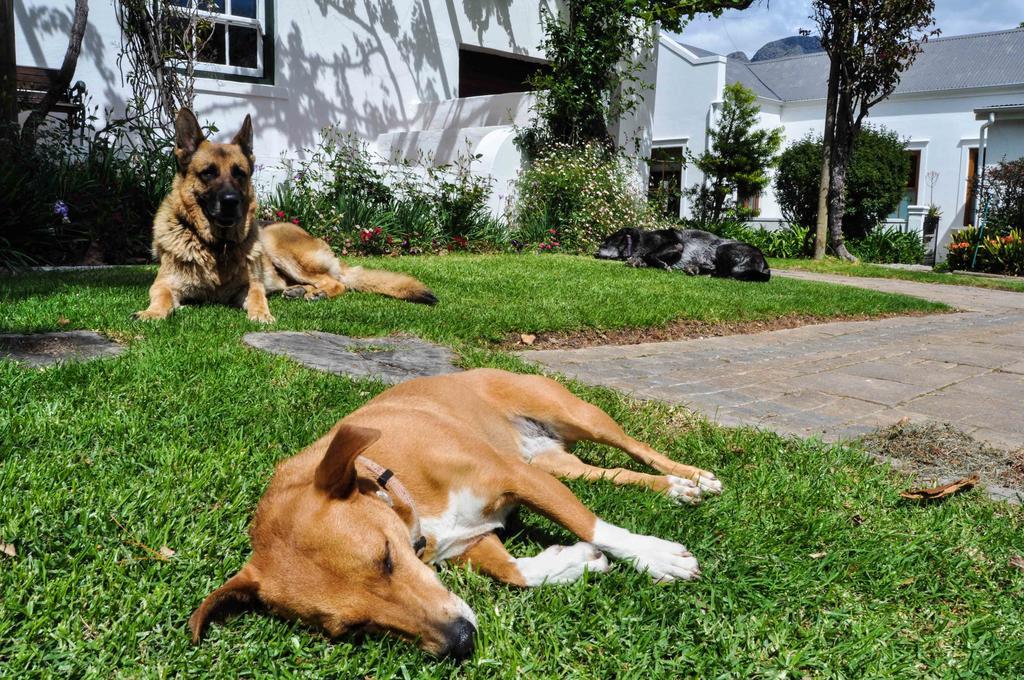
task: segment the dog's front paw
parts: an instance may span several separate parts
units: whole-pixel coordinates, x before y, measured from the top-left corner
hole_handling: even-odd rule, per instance
[[[268,311],[262,312],[249,313],[248,316],[249,320],[255,322],[263,324],[271,324],[276,321],[275,317]]]
[[[281,292],[281,296],[286,299],[294,299],[303,298],[306,294],[306,287],[301,285],[294,285],[285,289]]]
[[[696,559],[683,545],[651,536],[642,536],[639,541],[634,554],[631,559],[635,568],[641,572],[645,572],[657,583],[664,583],[676,580],[692,580],[699,577],[700,570]]]
[[[636,256],[634,256],[627,259],[625,263],[628,267],[641,268],[645,266],[645,264],[642,259]]]
[[[699,504],[702,499],[702,488],[693,480],[670,475],[666,475],[666,479],[669,485],[665,493],[678,503],[694,505]]]
[[[710,472],[702,470],[697,478],[696,483],[703,492],[709,494],[721,494],[723,488],[722,484],[714,474]]]
[[[137,320],[159,320],[167,318],[168,314],[147,309],[147,310],[138,311],[132,314],[132,319]]]
[[[532,558],[521,558],[516,560],[517,566],[527,586],[532,586],[573,582],[582,577],[585,572],[606,572],[611,568],[608,559],[600,550],[590,543],[580,542],[570,546],[551,546]]]

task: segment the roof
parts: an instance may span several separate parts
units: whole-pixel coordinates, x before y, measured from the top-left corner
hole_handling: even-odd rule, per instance
[[[689,44],[675,41],[680,45],[691,52],[697,57],[700,58],[712,56],[720,56],[717,53],[694,46]]]
[[[990,113],[997,114],[997,116],[1008,117],[1012,119],[1024,118],[1024,103],[1017,103],[1015,104],[998,104],[973,109],[977,120],[984,120],[988,118]]]
[[[759,97],[776,100],[781,100],[780,95],[773,90],[759,77],[754,72],[749,66],[749,62],[730,58],[726,64],[726,78],[728,83],[738,83],[751,90]]]
[[[971,88],[1024,85],[1024,28],[934,39],[922,45],[922,51],[908,70],[903,75],[893,94],[945,91]],[[829,66],[828,55],[822,52],[747,63],[734,59],[727,60],[727,82],[739,82],[764,98],[788,101],[823,99],[826,95]]]

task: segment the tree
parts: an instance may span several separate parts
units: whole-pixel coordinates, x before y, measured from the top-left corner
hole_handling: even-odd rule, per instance
[[[128,106],[136,117],[155,120],[159,126],[169,130],[180,108],[193,108],[196,64],[214,35],[214,23],[202,12],[215,8],[215,0],[198,0],[191,2],[176,0],[115,0],[117,22],[121,28],[122,48],[117,61],[124,77],[132,89],[134,95]]]
[[[11,130],[16,130],[17,114],[16,89],[16,72],[15,57],[13,0],[0,0],[0,136],[4,135]]]
[[[67,49],[60,69],[40,102],[27,118],[21,132],[22,143],[27,149],[34,146],[38,129],[63,95],[68,89],[75,72],[87,23],[89,9],[87,0],[76,0]]]
[[[679,32],[687,20],[700,13],[719,14],[727,8],[744,9],[754,0],[568,0],[561,15],[542,4],[545,37],[541,46],[549,62],[549,68],[533,77],[530,83],[539,91],[533,121],[519,136],[519,143],[529,155],[536,155],[555,144],[584,145],[596,141],[611,150],[615,145],[608,131],[611,125],[635,108],[643,96],[638,74],[642,66],[638,58],[650,44],[655,23],[667,30]]]
[[[826,105],[822,168],[819,180],[820,193],[827,198],[827,211],[823,201],[818,206],[815,257],[823,257],[826,232],[831,246],[836,255],[848,260],[855,260],[843,243],[842,221],[845,210],[847,171],[855,137],[870,109],[891,94],[899,82],[901,74],[910,66],[920,51],[922,43],[940,33],[937,29],[929,30],[933,23],[934,0],[813,0],[813,10],[823,46],[831,61]]]
[[[892,131],[865,125],[856,137],[851,155],[846,190],[847,197],[843,222],[844,237],[860,239],[896,209],[903,197],[910,163],[904,149],[905,141]],[[823,142],[821,137],[807,136],[791,145],[781,154],[774,182],[776,197],[786,219],[797,225],[806,226],[814,222],[817,212],[818,186],[817,181],[821,166]]]
[[[759,110],[754,92],[736,82],[725,86],[722,107],[718,123],[710,132],[711,148],[694,159],[694,164],[704,175],[704,181],[697,191],[691,191],[697,198],[698,211],[706,213],[696,216],[700,223],[711,224],[719,222],[733,195],[748,196],[759,194],[770,182],[766,171],[775,165],[783,139],[782,128],[757,129]]]

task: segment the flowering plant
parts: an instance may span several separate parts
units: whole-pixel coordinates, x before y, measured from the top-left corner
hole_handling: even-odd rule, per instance
[[[993,233],[982,235],[977,228],[972,226],[953,233],[948,248],[947,262],[952,269],[970,270],[1019,276],[1024,275],[1024,235],[1020,229],[1012,229],[1004,233]]]
[[[511,218],[515,243],[537,244],[538,250],[547,251],[562,248],[569,252],[591,253],[606,235],[624,227],[650,229],[665,226],[635,182],[630,160],[595,144],[579,147],[566,144],[554,144],[520,173],[516,183],[516,199]]]

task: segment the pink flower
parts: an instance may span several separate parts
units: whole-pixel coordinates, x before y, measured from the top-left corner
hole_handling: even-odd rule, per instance
[[[277,212],[276,210],[276,217],[280,219],[284,219],[287,215],[283,212],[285,211],[278,210]]]

